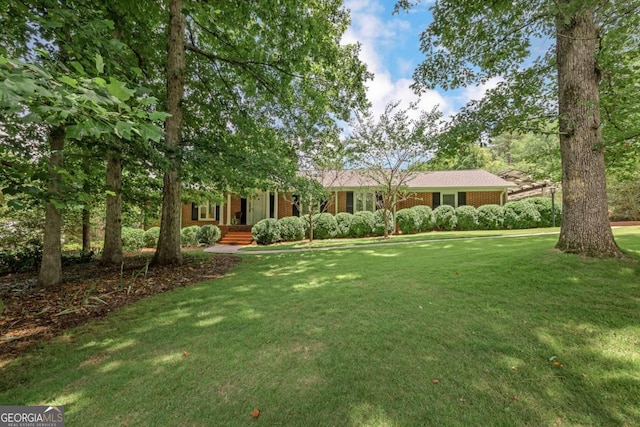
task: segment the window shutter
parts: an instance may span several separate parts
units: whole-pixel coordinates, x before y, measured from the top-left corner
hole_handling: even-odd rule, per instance
[[[275,218],[275,194],[273,193],[269,193],[269,218]]]
[[[194,203],[192,203],[191,210],[191,219],[195,221],[199,220],[198,215],[199,211],[198,206]]]
[[[354,193],[351,191],[347,192],[346,193],[346,212],[349,213],[353,214],[354,210]]]
[[[376,201],[376,205],[374,209],[374,210],[378,210],[383,208],[384,207],[384,203],[383,196],[381,192],[376,192],[375,195]]]
[[[292,209],[292,216],[300,216],[300,212],[298,204],[299,204],[299,196],[295,194],[294,194],[292,198],[293,198]]]
[[[440,206],[441,197],[441,193],[439,192],[435,192],[433,193],[432,194],[432,208],[434,209],[439,206]]]
[[[215,212],[215,219],[216,221],[220,221],[220,205],[216,205]]]
[[[467,204],[466,199],[466,192],[458,192],[458,206],[462,206]]]

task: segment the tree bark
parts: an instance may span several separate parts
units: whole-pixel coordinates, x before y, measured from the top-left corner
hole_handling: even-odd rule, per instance
[[[105,231],[104,242],[101,260],[101,265],[120,265],[123,259],[123,253],[121,236],[122,220],[122,163],[119,153],[109,153],[107,161],[107,165],[106,186],[108,191],[115,193],[115,195],[108,194],[106,197],[106,208]]]
[[[60,283],[62,279],[61,250],[61,235],[62,217],[60,211],[52,202],[59,194],[61,186],[60,183],[61,175],[55,170],[63,166],[63,154],[65,134],[65,129],[62,125],[52,129],[49,135],[49,140],[51,152],[49,163],[49,177],[47,202],[45,204],[45,219],[42,262],[40,268],[38,279],[38,285],[42,287],[48,287],[56,285]]]
[[[152,263],[156,265],[179,264],[182,260],[180,241],[181,186],[180,177],[180,149],[182,145],[182,137],[183,117],[182,106],[186,65],[185,56],[185,20],[182,13],[183,5],[183,0],[171,0],[169,7],[169,35],[167,47],[167,111],[170,115],[165,122],[165,129],[167,153],[170,161],[170,170],[165,173],[164,180],[162,209],[160,231],[157,248]]]
[[[86,253],[91,252],[91,214],[89,209],[83,207],[82,214],[82,251]]]
[[[604,156],[599,106],[599,89],[600,75],[597,62],[598,30],[592,9],[584,9],[566,19],[559,17],[557,27],[557,55],[560,145],[562,164],[563,215],[559,240],[556,247],[565,252],[598,257],[619,257],[623,255],[614,241],[608,218]]]

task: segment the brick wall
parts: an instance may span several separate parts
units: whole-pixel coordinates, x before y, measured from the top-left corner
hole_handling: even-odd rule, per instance
[[[402,201],[397,204],[396,210],[404,209],[409,208],[420,205],[432,207],[432,193],[428,192],[422,192],[420,193],[415,193],[411,194],[407,200]]]
[[[501,191],[486,191],[484,192],[467,192],[466,199],[467,204],[472,206],[477,207],[488,204],[500,204]]]

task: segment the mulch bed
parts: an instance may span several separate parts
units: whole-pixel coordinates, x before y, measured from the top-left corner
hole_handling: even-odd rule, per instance
[[[0,298],[5,305],[0,318],[0,362],[14,358],[23,353],[37,343],[58,335],[65,330],[105,316],[112,311],[146,297],[222,276],[241,260],[238,256],[216,255],[203,261],[186,256],[183,265],[147,268],[149,255],[127,256],[122,271],[120,267],[102,267],[96,261],[64,268],[64,280],[62,284],[48,289],[37,289],[37,273],[19,273],[0,277]]]

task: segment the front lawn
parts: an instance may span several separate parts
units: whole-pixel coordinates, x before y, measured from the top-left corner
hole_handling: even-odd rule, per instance
[[[246,256],[226,277],[146,299],[96,322],[77,328],[3,367],[0,373],[0,404],[64,404],[67,426],[179,425],[198,426],[288,425],[297,426],[453,426],[640,425],[640,263],[636,260],[593,260],[559,253],[552,248],[558,236],[543,235],[500,239],[455,240],[325,251]],[[634,258],[640,258],[640,227],[615,230],[619,244]],[[258,419],[250,417],[255,407],[262,411]]]

